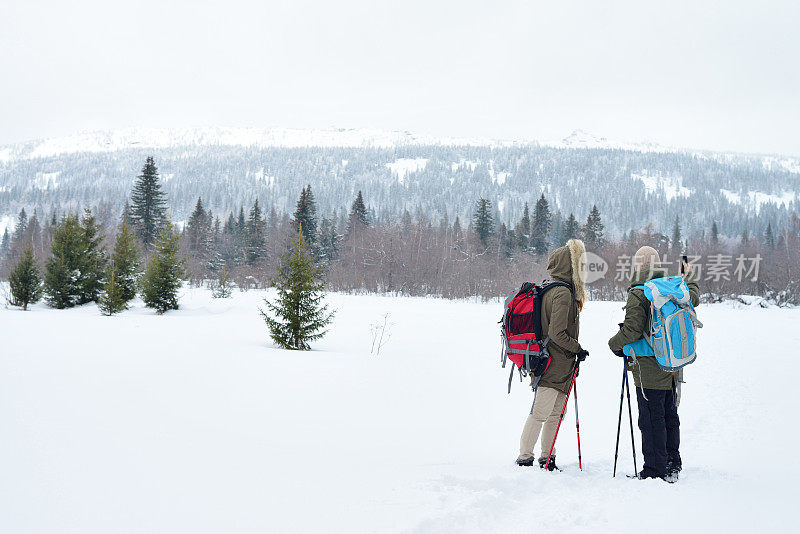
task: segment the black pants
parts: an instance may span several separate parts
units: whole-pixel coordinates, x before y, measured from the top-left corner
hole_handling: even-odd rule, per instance
[[[636,389],[639,416],[638,423],[642,436],[642,449],[644,457],[644,465],[642,475],[647,476],[665,476],[668,460],[676,466],[682,465],[679,450],[680,440],[679,419],[673,390],[662,390],[644,389],[644,396],[640,387]]]

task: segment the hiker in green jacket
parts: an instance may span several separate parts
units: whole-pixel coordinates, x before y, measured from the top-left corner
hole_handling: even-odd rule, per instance
[[[519,466],[532,466],[535,460],[534,448],[541,432],[541,454],[538,461],[540,467],[544,468],[555,436],[560,416],[570,385],[576,359],[582,361],[589,353],[578,343],[579,325],[579,314],[587,297],[584,288],[585,248],[582,240],[572,239],[564,246],[557,249],[550,254],[548,264],[548,273],[551,279],[566,282],[570,287],[561,286],[550,289],[543,297],[541,310],[542,332],[549,337],[548,348],[551,360],[547,369],[542,375],[535,394],[535,402],[524,426],[520,442],[520,453],[516,461]],[[555,447],[547,469],[555,470]],[[535,377],[531,376],[532,384]]]
[[[683,467],[679,451],[680,440],[679,421],[677,409],[682,371],[669,372],[662,370],[652,356],[627,357],[627,369],[632,372],[636,389],[639,414],[638,425],[642,434],[642,447],[645,463],[637,478],[652,478],[675,479]],[[623,347],[644,337],[650,324],[650,304],[642,289],[636,288],[655,278],[667,276],[665,270],[660,267],[660,258],[658,252],[650,246],[644,246],[637,251],[633,259],[634,273],[628,291],[624,322],[620,324],[620,329],[608,342],[610,349],[618,356],[624,357]],[[690,265],[684,264],[684,279],[689,291],[691,303],[695,306],[699,305],[699,287]]]

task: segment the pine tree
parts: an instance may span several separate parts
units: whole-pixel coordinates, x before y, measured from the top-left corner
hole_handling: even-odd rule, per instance
[[[523,215],[513,231],[515,248],[527,249],[530,241],[530,231],[531,223],[528,203],[524,203]]]
[[[335,259],[338,255],[338,245],[339,237],[334,224],[333,220],[323,217],[319,228],[318,243],[319,257],[323,260],[329,262]]]
[[[185,261],[178,257],[179,247],[179,236],[174,234],[171,224],[167,224],[155,246],[155,250],[142,279],[141,285],[142,297],[147,307],[154,308],[159,315],[171,309],[178,309],[178,292],[182,284],[181,280],[184,276],[183,265]]]
[[[46,262],[45,289],[49,304],[53,307],[61,309],[97,300],[105,280],[106,258],[98,226],[94,217],[88,209],[83,217],[79,220],[76,215],[67,215],[54,230],[51,247],[52,257]]]
[[[302,191],[296,205],[296,209],[294,213],[293,226],[295,231],[302,229],[305,238],[307,242],[312,249],[317,245],[317,230],[316,203],[310,185],[302,189]]]
[[[229,298],[231,295],[233,286],[227,272],[227,266],[223,264],[216,283],[212,291],[212,298]]]
[[[356,198],[351,207],[348,224],[348,231],[352,231],[354,228],[361,227],[365,227],[369,226],[369,217],[363,198],[362,192],[359,190]]]
[[[771,224],[769,222],[765,232],[764,239],[764,243],[767,248],[771,250],[775,248],[775,240],[774,235]]]
[[[680,251],[682,235],[681,232],[679,217],[676,215],[673,228],[671,243],[674,252],[678,253]]]
[[[220,228],[221,224],[219,218],[215,218],[214,222],[206,236],[205,251],[206,249],[207,260],[205,266],[208,271],[212,273],[218,273],[222,269],[226,262],[220,249],[221,232]],[[209,216],[210,219],[210,211]]]
[[[77,280],[78,292],[77,304],[83,304],[97,300],[104,286],[107,260],[99,225],[89,209],[86,209],[80,223],[82,234],[82,248],[79,258],[79,275]]]
[[[546,253],[549,245],[547,239],[552,223],[552,218],[549,207],[549,204],[543,193],[542,193],[534,208],[534,214],[531,226],[531,247],[535,253],[540,254]]]
[[[750,240],[748,230],[749,229],[745,228],[742,234],[740,244],[742,246],[748,246]]]
[[[123,297],[123,287],[118,283],[114,261],[112,261],[108,269],[107,276],[107,281],[104,293],[98,300],[98,307],[103,315],[110,316],[125,310],[128,308],[127,300]]]
[[[127,199],[126,199],[120,219],[120,223],[127,223],[129,226],[131,223],[131,208],[129,203]]]
[[[194,252],[197,257],[206,258],[206,252],[205,247],[207,243],[207,236],[210,231],[210,223],[208,214],[203,207],[202,200],[199,196],[194,210],[190,216],[186,228],[186,237],[190,251]]]
[[[583,228],[583,237],[587,249],[594,249],[596,250],[602,248],[605,243],[604,234],[604,226],[602,223],[600,213],[596,205],[594,205],[590,212],[586,223]]]
[[[473,222],[474,230],[483,246],[487,247],[489,243],[489,238],[495,234],[495,226],[494,219],[492,215],[491,202],[484,198],[480,198],[477,203],[475,211],[473,215]]]
[[[138,176],[133,188],[131,196],[130,218],[133,225],[136,229],[139,237],[146,247],[151,247],[157,240],[167,222],[167,206],[166,195],[162,190],[156,166],[153,157],[147,157],[146,162],[142,170],[142,174]]]
[[[42,240],[42,229],[38,217],[36,209],[35,208],[32,216],[28,219],[27,224],[22,241],[30,245],[34,248],[34,252],[42,253],[45,251],[41,250]]]
[[[580,226],[576,218],[573,213],[570,213],[562,228],[560,239],[560,243],[566,243],[568,240],[577,238],[580,233]]]
[[[11,239],[7,228],[5,227],[3,236],[0,242],[0,259],[2,259],[7,255],[10,248]]]
[[[18,215],[17,220],[14,231],[13,239],[14,243],[23,243],[25,235],[27,230],[28,218],[27,214],[24,208],[21,209]]]
[[[281,347],[294,350],[308,350],[310,342],[320,338],[327,332],[323,329],[333,320],[334,312],[328,312],[328,304],[322,304],[324,284],[320,279],[322,272],[321,268],[314,264],[314,259],[309,251],[302,232],[298,232],[294,245],[279,267],[277,279],[273,281],[278,294],[274,303],[265,298],[264,302],[268,311],[258,309],[269,329],[271,338]]]
[[[719,242],[719,234],[717,224],[715,220],[712,224],[711,233],[711,241],[712,245],[717,245]]]
[[[115,276],[115,283],[119,286],[122,300],[127,303],[135,297],[139,276],[139,268],[141,263],[139,259],[139,253],[135,237],[129,225],[124,220],[116,237],[114,249],[112,257],[112,270]]]
[[[9,277],[11,296],[10,304],[14,306],[22,306],[23,310],[27,310],[28,304],[36,303],[40,298],[42,293],[42,281],[39,269],[34,257],[33,249],[29,244],[25,249],[20,259],[10,272]]]
[[[452,231],[454,248],[459,250],[463,244],[463,231],[460,220],[460,216],[457,215],[454,222]]]
[[[248,265],[254,265],[266,257],[267,247],[266,224],[262,216],[261,210],[259,206],[258,199],[256,199],[253,206],[250,211],[246,226],[246,244],[246,261]]]

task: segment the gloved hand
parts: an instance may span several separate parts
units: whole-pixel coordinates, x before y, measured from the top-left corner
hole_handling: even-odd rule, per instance
[[[584,361],[589,354],[588,350],[582,349],[576,354],[576,359],[580,362]]]
[[[624,323],[618,323],[619,328],[622,329],[624,325]]]
[[[616,356],[621,357],[625,357],[625,355],[623,351],[621,350],[614,350],[616,351],[612,351]]]

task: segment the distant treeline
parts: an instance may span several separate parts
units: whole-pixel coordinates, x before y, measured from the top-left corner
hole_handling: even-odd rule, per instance
[[[526,201],[531,207],[544,192],[551,206],[554,228],[564,223],[570,212],[584,219],[594,204],[605,217],[607,235],[615,237],[650,224],[668,231],[676,214],[680,214],[685,233],[690,236],[709,230],[715,220],[722,236],[739,237],[745,228],[762,235],[770,222],[775,228],[787,225],[792,212],[800,212],[799,163],[791,158],[703,153],[644,152],[607,148],[563,148],[540,146],[428,146],[308,148],[217,146],[186,146],[154,149],[132,148],[111,152],[64,154],[46,157],[0,161],[0,218],[17,214],[24,206],[30,216],[35,209],[41,218],[55,212],[79,211],[93,205],[118,217],[126,199],[130,200],[131,182],[148,154],[156,157],[173,222],[186,222],[200,196],[205,208],[224,218],[259,199],[266,216],[274,206],[277,212],[292,214],[300,189],[311,184],[320,214],[346,216],[357,191],[362,190],[372,221],[379,225],[400,219],[405,211],[424,214],[436,224],[443,218],[469,220],[478,197],[491,201],[493,219],[512,228],[522,215]]]
[[[0,276],[5,278],[30,245],[36,262],[43,268],[58,250],[53,237],[66,226],[87,223],[98,236],[92,253],[107,262],[124,222],[136,237],[139,262],[133,262],[143,271],[152,260],[154,248],[166,228],[176,236],[186,276],[193,284],[214,283],[223,273],[241,289],[268,287],[294,236],[302,231],[324,273],[328,289],[337,291],[432,295],[452,298],[504,296],[526,280],[541,281],[546,277],[546,254],[575,236],[584,240],[588,249],[605,259],[608,269],[604,277],[588,285],[592,298],[622,299],[628,286],[630,257],[641,244],[657,248],[676,275],[679,256],[686,253],[701,272],[701,287],[706,299],[722,299],[744,294],[764,295],[779,304],[800,303],[800,217],[792,212],[783,226],[769,223],[763,232],[746,228],[738,238],[723,237],[715,221],[704,231],[686,236],[683,229],[684,213],[672,213],[671,228],[657,229],[651,223],[611,240],[606,234],[606,222],[597,205],[584,212],[557,216],[544,192],[531,207],[523,202],[520,218],[511,225],[497,221],[495,207],[487,198],[475,198],[469,220],[445,215],[435,220],[421,209],[412,214],[406,209],[395,219],[377,219],[368,198],[359,190],[348,209],[321,214],[311,184],[300,188],[292,213],[283,212],[254,198],[251,204],[223,214],[214,214],[201,197],[197,199],[185,225],[179,227],[171,222],[169,205],[154,161],[149,157],[121,212],[114,213],[107,205],[96,206],[80,219],[67,213],[51,212],[43,221],[37,211],[20,210],[13,233],[6,232],[0,244]],[[94,289],[80,301],[100,299],[106,280],[98,273]],[[627,208],[642,210],[631,203]]]

